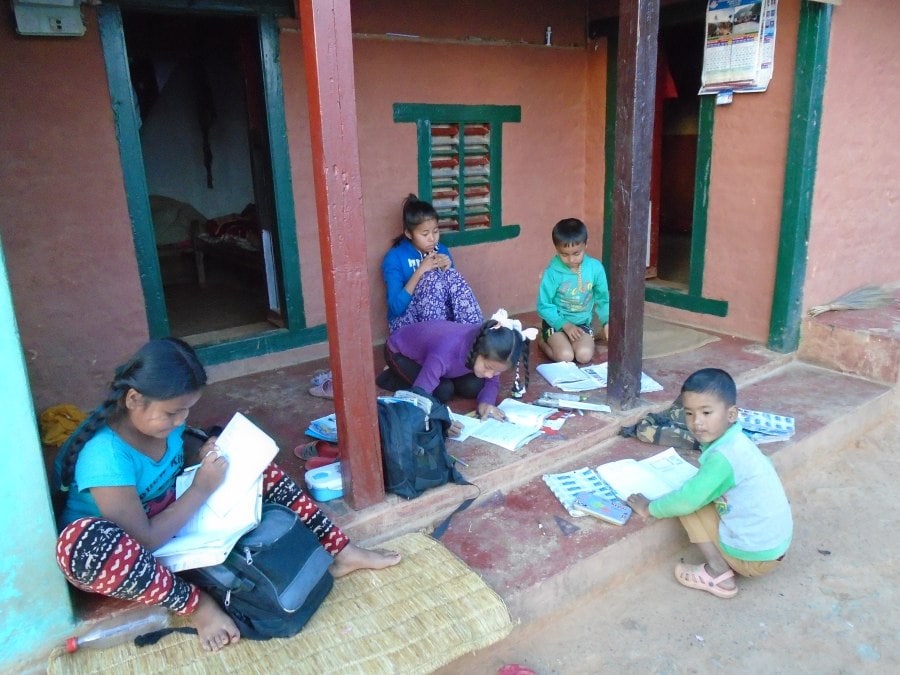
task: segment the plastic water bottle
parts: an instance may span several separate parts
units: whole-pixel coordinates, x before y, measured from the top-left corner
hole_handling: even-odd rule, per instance
[[[66,640],[66,651],[72,653],[83,648],[101,649],[121,644],[132,640],[137,636],[163,629],[169,626],[169,612],[164,607],[154,606],[141,606],[136,609],[117,614],[92,625],[90,629],[81,636],[72,636]]]

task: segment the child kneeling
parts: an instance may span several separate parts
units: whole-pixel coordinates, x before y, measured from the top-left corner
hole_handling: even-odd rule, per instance
[[[630,495],[627,503],[642,516],[660,518],[679,517],[692,543],[696,544],[706,559],[705,563],[697,565],[677,564],[675,570],[676,580],[685,586],[706,591],[720,598],[732,598],[739,592],[733,574],[750,577],[768,574],[779,566],[791,542],[793,525],[790,507],[781,482],[771,462],[745,434],[737,421],[736,386],[730,375],[723,370],[709,368],[697,371],[687,379],[681,389],[687,427],[702,447],[699,472],[679,489],[652,501],[640,494]]]

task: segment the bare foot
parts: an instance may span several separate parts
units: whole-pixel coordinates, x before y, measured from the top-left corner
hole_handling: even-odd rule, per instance
[[[191,622],[197,630],[200,643],[204,650],[214,652],[230,644],[237,642],[240,638],[240,632],[230,616],[216,603],[214,599],[205,592],[201,591],[198,606],[194,613],[190,616]]]
[[[335,558],[330,570],[335,579],[360,569],[381,569],[398,564],[401,560],[400,554],[393,551],[380,551],[364,549],[351,543],[346,546]]]

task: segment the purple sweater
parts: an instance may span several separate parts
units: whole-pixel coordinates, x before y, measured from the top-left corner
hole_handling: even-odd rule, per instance
[[[482,326],[473,324],[462,324],[449,321],[429,321],[403,326],[388,337],[386,344],[392,352],[401,354],[421,365],[421,370],[413,385],[421,388],[432,394],[442,378],[456,378],[473,372],[465,363]],[[478,403],[486,403],[495,406],[499,388],[499,375],[486,380],[477,398]]]

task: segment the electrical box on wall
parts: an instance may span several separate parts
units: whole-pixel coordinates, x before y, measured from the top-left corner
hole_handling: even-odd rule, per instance
[[[83,36],[85,32],[85,27],[80,8],[81,0],[12,0],[16,23],[17,34],[28,36]]]

